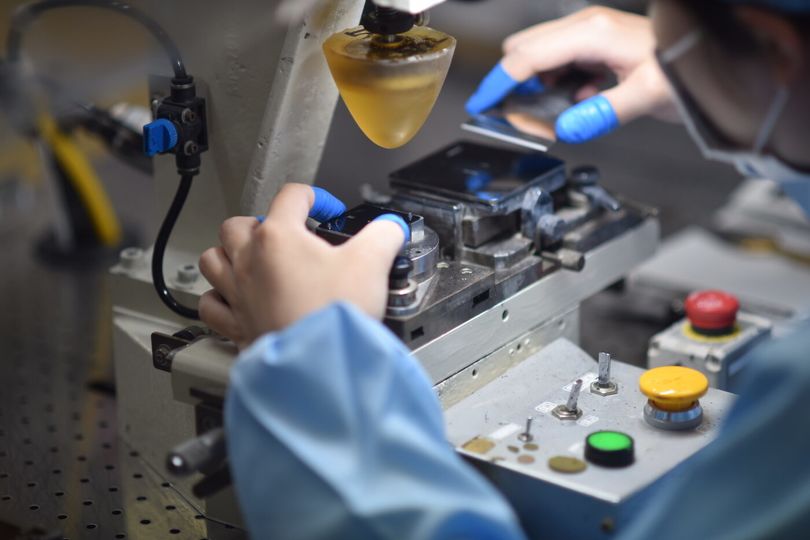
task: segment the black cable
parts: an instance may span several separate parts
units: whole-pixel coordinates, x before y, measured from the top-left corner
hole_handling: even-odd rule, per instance
[[[163,28],[150,16],[125,2],[114,0],[43,0],[22,6],[13,14],[7,38],[7,55],[9,64],[16,64],[20,61],[23,35],[28,26],[45,12],[56,9],[75,7],[90,7],[110,10],[133,19],[150,31],[168,55],[174,72],[173,87],[181,88],[183,92],[194,97],[193,79],[187,74],[179,49]],[[176,194],[160,228],[153,250],[152,267],[152,277],[155,288],[163,303],[174,312],[184,317],[199,320],[198,310],[190,308],[180,303],[170,292],[165,282],[163,267],[165,252],[171,234],[189,193],[195,172],[183,172],[190,167],[182,167],[180,181]]]
[[[164,255],[170,236],[189,193],[193,179],[193,175],[184,173],[181,177],[177,191],[161,226],[153,249],[152,264],[152,276],[155,289],[165,305],[177,314],[190,319],[199,320],[199,312],[180,303],[170,292],[165,282],[163,270]]]
[[[73,7],[92,7],[111,10],[131,18],[138,22],[151,32],[167,53],[171,62],[175,78],[185,80],[188,76],[178,48],[163,28],[153,19],[145,13],[124,2],[113,0],[45,0],[24,5],[17,9],[12,18],[7,38],[7,55],[10,62],[19,62],[24,30],[43,13],[55,9]]]

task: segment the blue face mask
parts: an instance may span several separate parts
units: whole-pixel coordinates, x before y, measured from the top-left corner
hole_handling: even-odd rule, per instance
[[[727,143],[702,113],[672,68],[673,63],[695,47],[703,37],[701,30],[695,30],[683,37],[670,47],[656,53],[660,67],[670,83],[683,120],[690,134],[697,144],[705,158],[734,165],[744,176],[769,179],[781,184],[785,192],[801,205],[806,214],[810,215],[810,172],[795,169],[774,156],[764,153],[763,150],[771,138],[784,110],[790,95],[789,89],[783,85],[778,88],[753,144],[750,149],[737,148]]]

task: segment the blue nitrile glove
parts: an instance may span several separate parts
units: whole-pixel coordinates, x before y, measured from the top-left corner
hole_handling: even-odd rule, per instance
[[[320,222],[324,222],[336,217],[346,212],[347,209],[345,204],[329,192],[322,188],[312,186],[315,196],[314,203],[309,213],[309,217]]]
[[[596,95],[581,102],[567,109],[557,118],[555,128],[558,140],[568,143],[582,143],[609,133],[619,126],[619,122],[613,106],[603,95]]]
[[[597,95],[569,108],[558,117],[556,124],[557,140],[568,143],[582,143],[606,134],[618,127],[619,123],[615,112],[609,101],[603,95]],[[520,95],[530,95],[542,93],[545,89],[538,77],[533,77],[522,83],[515,80],[498,64],[482,81],[475,93],[467,100],[466,111],[473,116],[480,114],[501,102],[504,98],[513,93]]]
[[[497,64],[484,78],[475,92],[468,100],[465,107],[469,115],[474,116],[482,113],[496,105],[513,92],[522,95],[533,95],[541,92],[545,89],[538,77],[533,77],[521,83],[512,78],[503,68],[501,64]]]
[[[389,214],[391,213],[381,215],[374,219],[374,221],[390,221],[397,224],[402,228],[405,238],[405,243],[410,242],[411,234],[410,227],[403,218],[395,214]]]
[[[323,188],[313,186],[312,189],[315,195],[314,202],[308,216],[320,222],[324,222],[336,217],[346,212],[346,205],[336,197]],[[259,223],[265,222],[265,216],[255,216]]]

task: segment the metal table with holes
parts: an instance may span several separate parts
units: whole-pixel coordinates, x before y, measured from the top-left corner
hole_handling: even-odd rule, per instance
[[[205,519],[116,435],[116,407],[112,379],[110,308],[105,285],[107,263],[71,267],[43,265],[30,251],[35,230],[19,229],[0,235],[3,251],[0,269],[0,540],[20,538],[55,539],[231,539],[244,538],[244,532]]]

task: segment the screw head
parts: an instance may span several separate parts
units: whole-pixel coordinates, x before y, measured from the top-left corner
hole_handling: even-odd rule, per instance
[[[136,268],[143,259],[144,252],[142,249],[135,247],[129,247],[122,250],[119,255],[119,263],[125,268],[129,270]]]
[[[199,271],[196,265],[192,264],[186,264],[178,267],[177,272],[176,279],[179,284],[184,285],[191,285],[196,282],[199,277]]]
[[[197,114],[192,110],[187,108],[182,111],[181,116],[181,120],[185,123],[194,123],[197,119]]]
[[[169,367],[169,360],[168,358],[172,350],[168,345],[164,344],[159,346],[155,353],[155,362],[159,368],[165,368]]]
[[[189,156],[196,154],[199,150],[199,147],[195,141],[189,141],[185,143],[183,150],[185,154]]]

